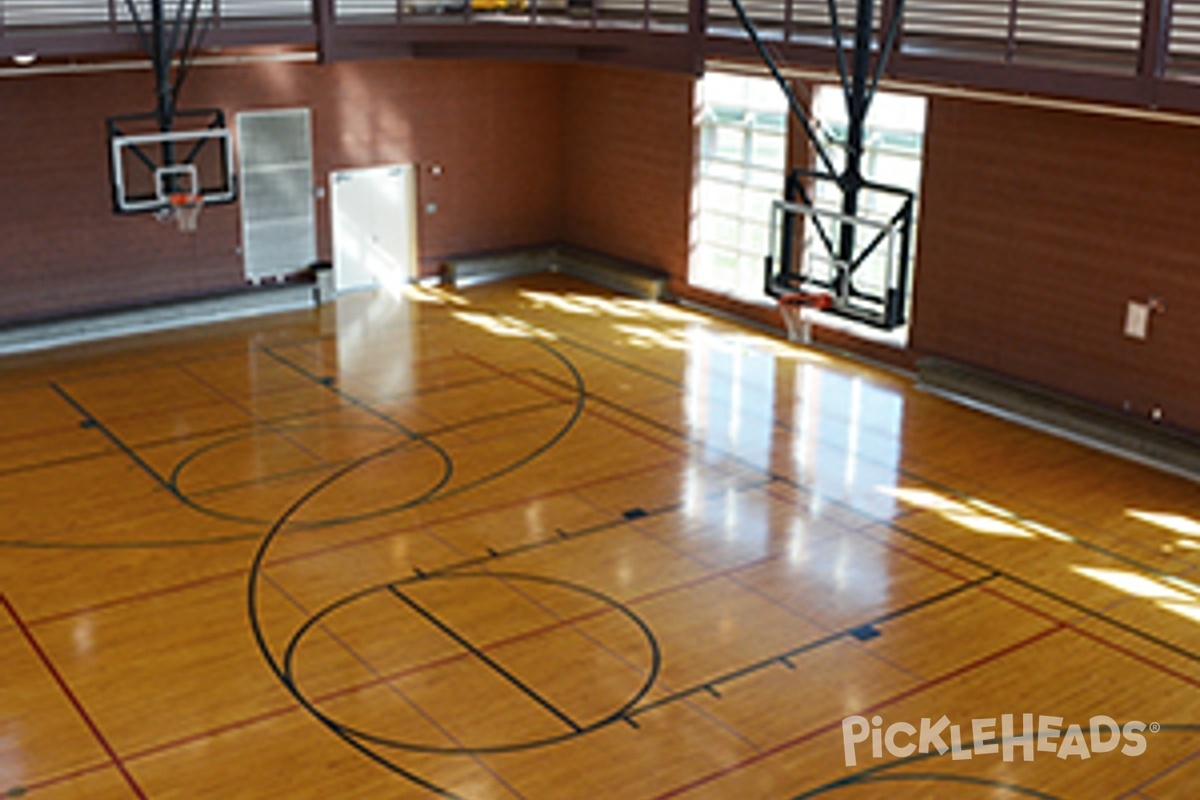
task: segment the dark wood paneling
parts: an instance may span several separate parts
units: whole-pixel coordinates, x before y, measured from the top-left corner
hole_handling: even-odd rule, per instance
[[[928,126],[912,344],[920,351],[961,360],[1108,406],[1143,416],[1160,405],[1166,422],[1200,431],[1200,232],[1191,211],[1200,201],[1200,129],[1188,126],[962,100],[933,99]],[[1167,313],[1154,315],[1149,340],[1140,343],[1122,335],[1127,301],[1163,297]]]
[[[313,110],[315,166],[319,186],[332,169],[402,162],[421,164],[420,203],[437,202],[438,213],[420,217],[422,267],[430,273],[446,254],[545,242],[560,238],[560,114],[562,77],[553,66],[486,62],[355,62],[328,66],[276,63],[197,69],[188,80],[185,106],[222,106],[231,120],[239,110],[309,106]],[[240,227],[237,206],[205,209],[197,235],[185,236],[147,216],[117,217],[111,211],[104,119],[111,115],[149,110],[153,99],[150,73],[118,72],[0,81],[0,237],[5,243],[5,257],[0,264],[0,324],[237,289],[244,285],[239,252]],[[318,202],[319,255],[329,256],[328,211],[325,201]],[[432,176],[431,164],[442,166],[441,176]]]

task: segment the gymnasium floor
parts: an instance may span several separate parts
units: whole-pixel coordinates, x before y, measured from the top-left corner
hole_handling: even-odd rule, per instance
[[[1196,798],[1200,781],[1200,598],[1200,486],[975,412],[914,389],[910,380],[672,306],[646,304],[548,275],[448,292],[414,288],[405,300],[363,293],[315,310],[124,340],[0,363],[0,653],[0,795],[58,798],[432,798],[556,800],[791,800],[795,798]],[[876,729],[948,719],[962,734],[953,751],[873,756],[870,739],[848,748],[842,720],[859,715]],[[1059,733],[989,754],[1004,714],[1021,730],[1025,714]],[[1142,723],[1144,748],[1106,727]],[[905,728],[892,742],[917,744]]]

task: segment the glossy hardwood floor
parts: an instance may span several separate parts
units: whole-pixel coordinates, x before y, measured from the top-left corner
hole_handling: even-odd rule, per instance
[[[0,795],[58,798],[461,798],[465,800],[791,800],[801,798],[1197,798],[1200,787],[1200,486],[1002,421],[915,390],[908,380],[677,308],[615,297],[557,276],[544,276],[462,290],[350,296],[318,310],[113,342],[0,363]],[[1009,714],[1008,751],[990,752]]]

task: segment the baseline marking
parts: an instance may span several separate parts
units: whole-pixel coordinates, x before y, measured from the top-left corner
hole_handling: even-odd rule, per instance
[[[116,767],[130,788],[139,799],[147,800],[147,796],[128,770],[123,762],[52,661],[19,615],[15,608],[4,594],[0,594],[0,602],[5,608],[8,614],[40,661],[108,757],[112,765]]]

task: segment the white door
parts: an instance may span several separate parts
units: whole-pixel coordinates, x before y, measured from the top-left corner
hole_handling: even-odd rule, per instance
[[[416,229],[416,185],[414,168],[410,165],[393,165],[382,167],[338,171],[331,174],[331,198],[333,237],[333,267],[335,291],[342,292],[381,286],[394,294],[418,276]]]

